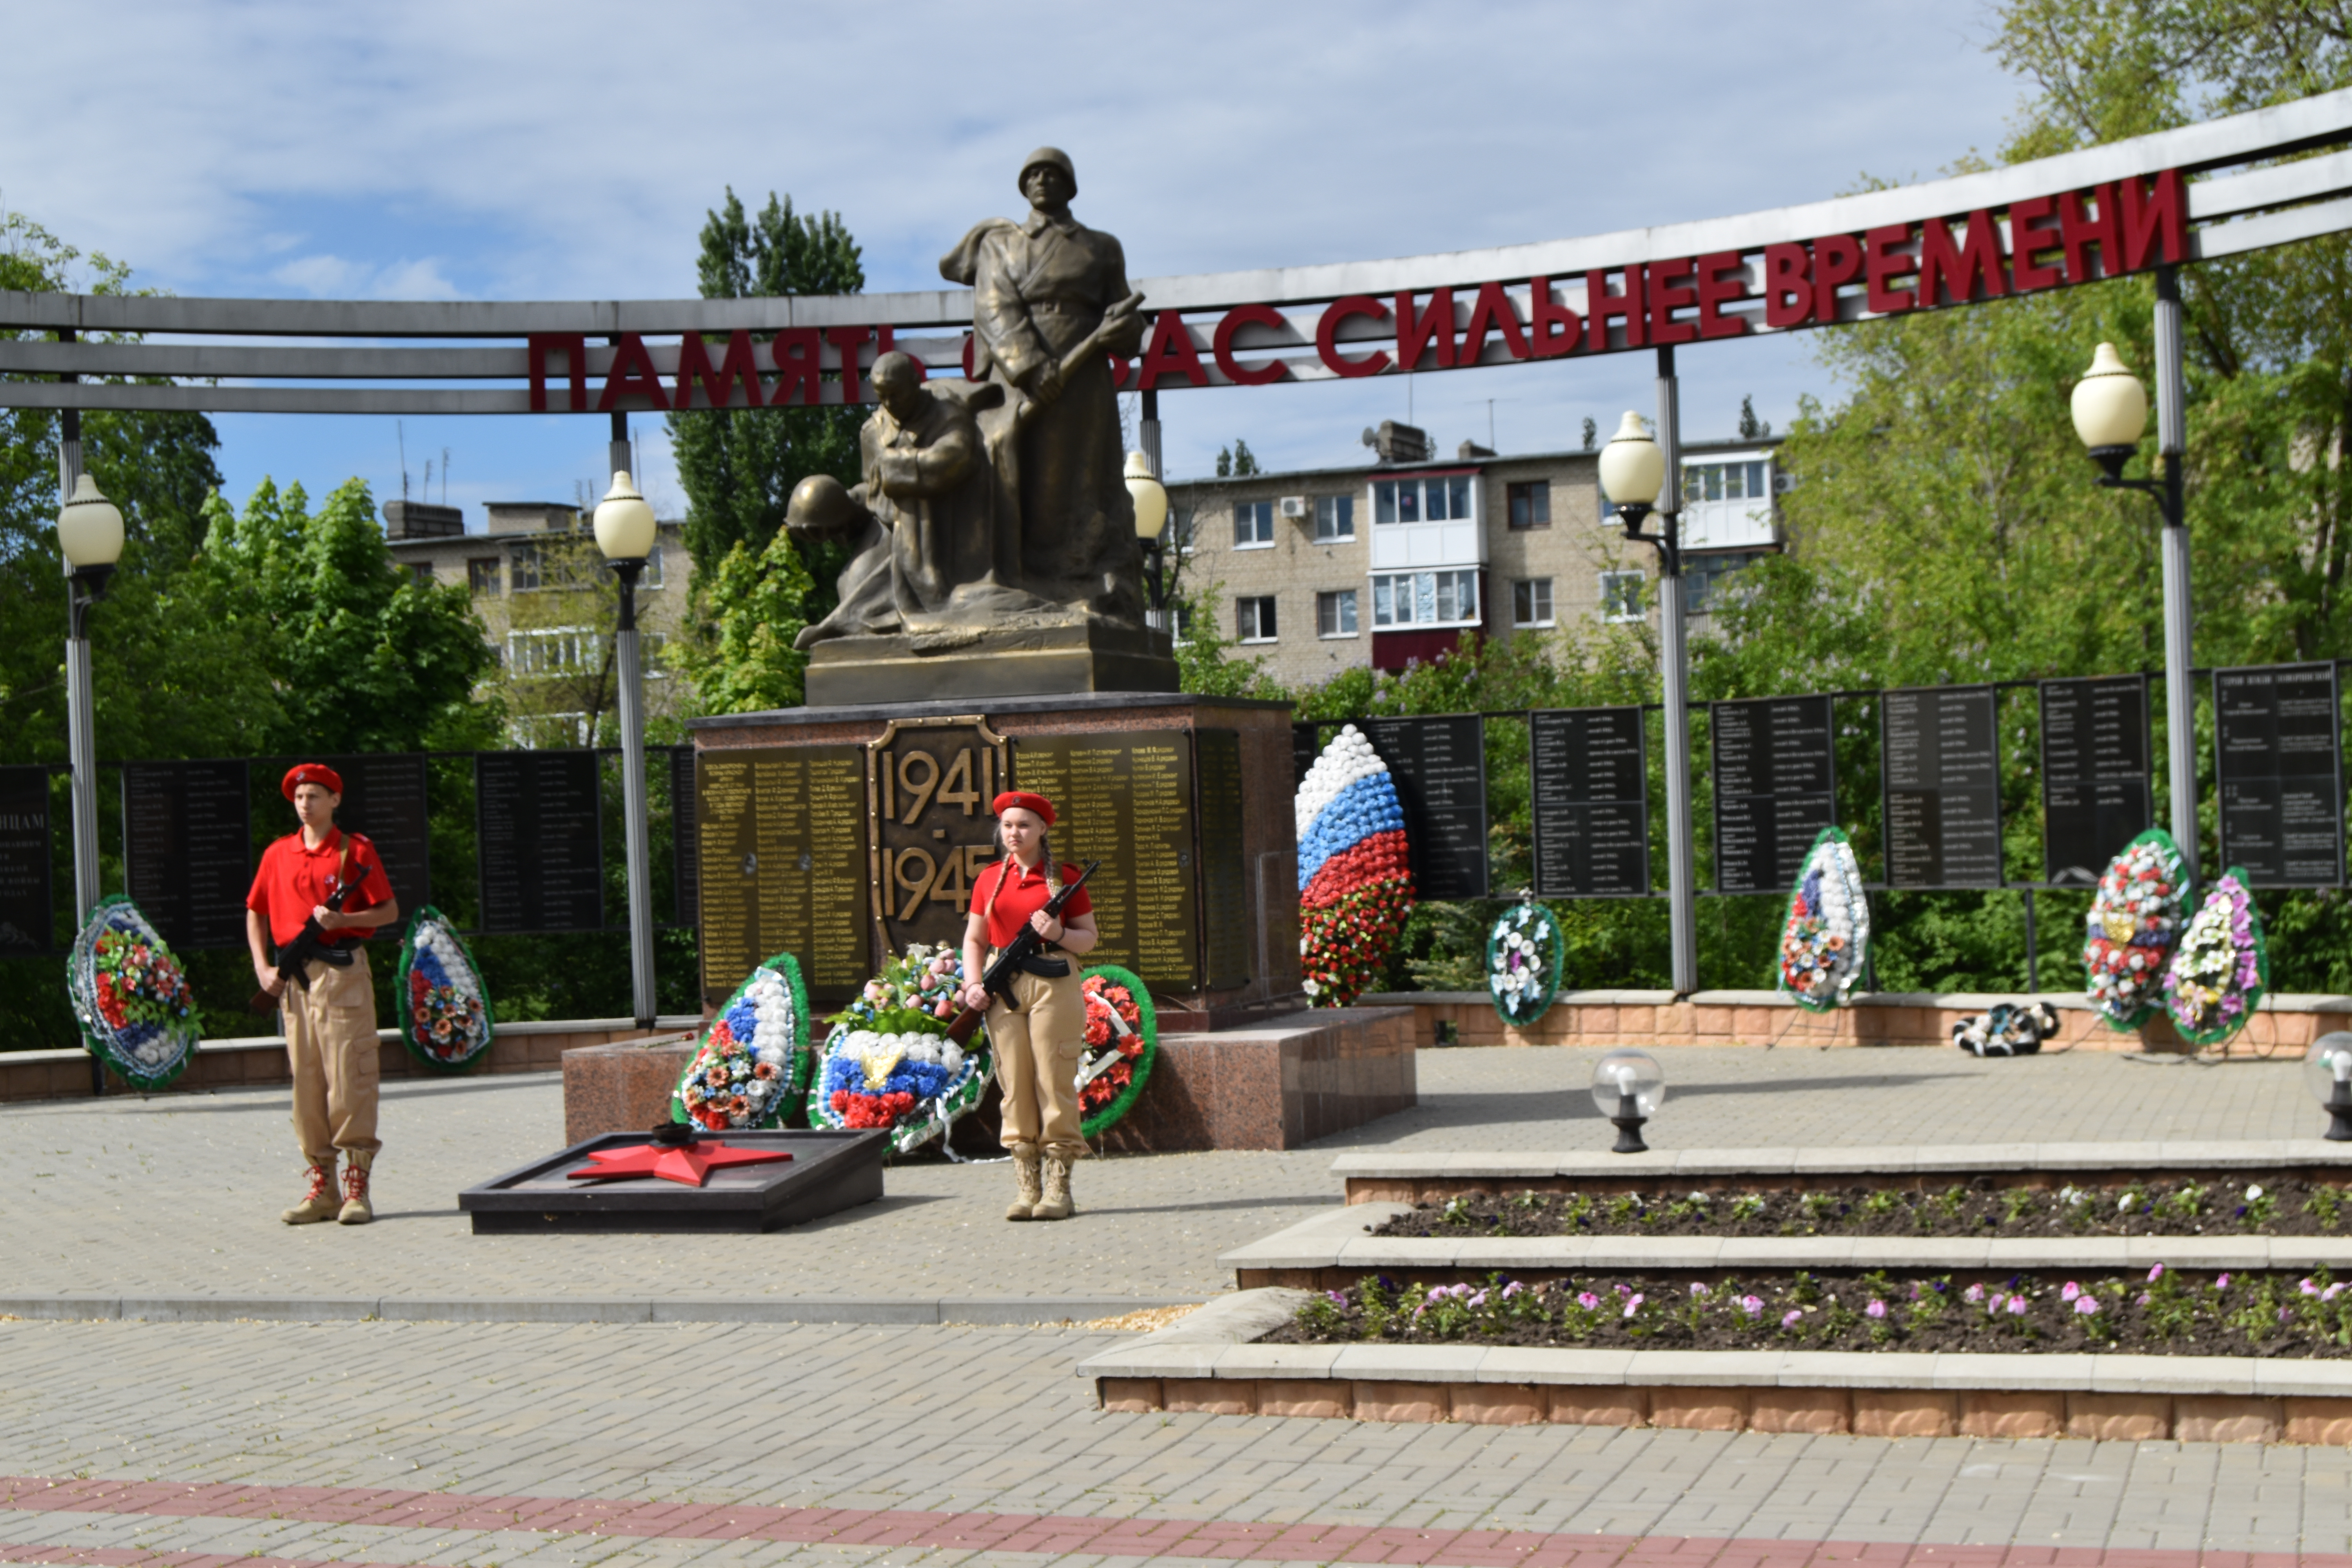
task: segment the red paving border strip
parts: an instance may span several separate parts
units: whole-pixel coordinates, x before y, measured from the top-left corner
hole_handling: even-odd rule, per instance
[[[0,1477],[0,1510],[222,1520],[267,1520],[385,1528],[566,1532],[680,1541],[761,1540],[782,1543],[1276,1563],[1393,1564],[1400,1568],[2352,1568],[2352,1554],[2247,1552],[1632,1536],[1216,1521],[738,1505],[551,1497],[487,1497],[386,1489]],[[434,1568],[425,1564],[398,1565],[0,1542],[0,1563],[56,1564],[69,1568]]]

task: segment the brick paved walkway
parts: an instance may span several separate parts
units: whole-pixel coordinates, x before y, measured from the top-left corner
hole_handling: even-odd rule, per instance
[[[2352,1568],[2352,1454],[2314,1448],[1780,1436],[1550,1427],[1409,1426],[1095,1412],[1073,1367],[1115,1338],[1100,1331],[840,1325],[0,1322],[0,1561],[131,1568],[766,1568],[772,1563],[1386,1562],[1474,1567],[1691,1563],[1783,1568],[1845,1561],[1970,1568],[2243,1568],[2299,1561]],[[550,1080],[400,1086],[387,1094],[383,1222],[364,1231],[275,1225],[295,1172],[277,1094],[0,1110],[0,1292],[562,1296],[566,1294],[1192,1296],[1221,1289],[1214,1254],[1337,1200],[1327,1163],[1338,1148],[1516,1149],[1580,1146],[1608,1135],[1583,1094],[1588,1052],[1461,1050],[1423,1055],[1422,1108],[1304,1152],[1104,1161],[1081,1172],[1087,1215],[1066,1226],[1007,1226],[995,1217],[1004,1170],[930,1163],[892,1169],[887,1203],[851,1218],[764,1237],[472,1238],[453,1209],[454,1192],[560,1140],[560,1093]],[[2284,1136],[2315,1126],[2290,1064],[2148,1067],[2102,1055],[1988,1065],[1944,1052],[1676,1051],[1665,1058],[1675,1090],[1651,1135],[1661,1145]]]
[[[365,1230],[278,1226],[275,1212],[299,1194],[299,1168],[279,1090],[0,1107],[0,1297],[49,1295],[262,1297],[923,1299],[1041,1295],[1192,1300],[1230,1285],[1213,1258],[1339,1200],[1329,1157],[1341,1149],[1518,1150],[1605,1146],[1612,1135],[1587,1097],[1591,1051],[1489,1048],[1423,1052],[1421,1107],[1293,1152],[1223,1152],[1093,1161],[1078,1171],[1079,1223],[1014,1227],[1001,1221],[1006,1167],[925,1162],[891,1168],[882,1203],[808,1226],[759,1237],[473,1237],[454,1204],[458,1190],[562,1144],[561,1087],[551,1075],[386,1087],[377,1224]],[[1665,1053],[1670,1100],[1646,1133],[1654,1147],[2313,1135],[2326,1121],[2301,1091],[2294,1061],[2149,1066],[2102,1052],[1990,1063],[1936,1049],[1773,1051],[1691,1048]]]

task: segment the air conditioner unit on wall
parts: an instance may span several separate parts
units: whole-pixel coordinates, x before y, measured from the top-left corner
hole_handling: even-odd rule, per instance
[[[1302,519],[1308,515],[1308,505],[1306,498],[1297,496],[1282,497],[1279,503],[1280,515],[1288,519]]]

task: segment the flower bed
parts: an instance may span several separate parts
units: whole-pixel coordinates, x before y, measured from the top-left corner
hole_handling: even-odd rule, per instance
[[[2312,1236],[2352,1235],[2352,1188],[2295,1177],[2267,1177],[2260,1181],[2134,1183],[2120,1189],[2000,1187],[1986,1177],[1931,1193],[1857,1186],[1809,1192],[1695,1191],[1675,1197],[1524,1192],[1506,1196],[1467,1195],[1419,1206],[1374,1228],[1372,1235],[1401,1237],[1539,1237],[1567,1236],[2020,1237],[2236,1235]]]
[[[1725,1351],[1801,1349],[1853,1352],[2056,1353],[2114,1352],[2168,1355],[2322,1358],[2352,1357],[2352,1289],[2326,1272],[2192,1279],[2158,1263],[2146,1271],[2049,1281],[2013,1276],[1977,1279],[1944,1274],[1899,1279],[1876,1270],[1832,1280],[1804,1271],[1707,1283],[1650,1275],[1612,1273],[1526,1284],[1496,1274],[1479,1285],[1406,1286],[1372,1275],[1349,1289],[1314,1292],[1287,1324],[1263,1337],[1266,1343],[1450,1343],[1562,1348]]]
[[[458,932],[441,912],[428,904],[416,910],[401,950],[395,994],[401,1000],[400,1036],[413,1057],[436,1070],[461,1071],[472,1066],[488,1051],[495,1032],[494,1016],[476,963]]]
[[[193,1057],[198,1036],[192,991],[180,964],[161,935],[127,897],[103,899],[93,910],[68,958],[68,989],[87,1047],[134,1088],[144,1090],[166,1086],[184,1071]]]

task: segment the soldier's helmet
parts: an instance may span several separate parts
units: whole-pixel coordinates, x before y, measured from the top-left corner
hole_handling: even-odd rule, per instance
[[[839,479],[826,474],[813,474],[802,479],[793,489],[788,502],[786,525],[793,532],[823,536],[845,532],[859,521],[859,508]]]
[[[1023,163],[1015,184],[1025,191],[1026,175],[1040,164],[1049,164],[1058,168],[1068,181],[1073,195],[1076,193],[1077,184],[1073,163],[1066,153],[1056,148],[1046,146],[1034,151]]]

